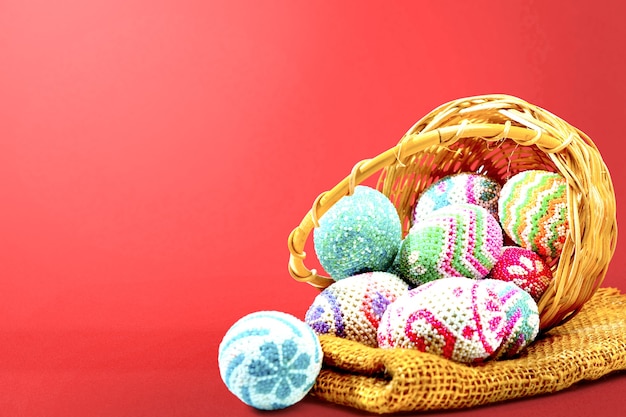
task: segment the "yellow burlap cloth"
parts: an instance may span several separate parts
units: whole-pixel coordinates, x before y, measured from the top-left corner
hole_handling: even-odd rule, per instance
[[[597,379],[613,371],[626,369],[626,297],[614,288],[601,288],[573,319],[543,334],[517,358],[490,362],[483,365],[470,366],[453,362],[434,355],[413,350],[372,348],[358,343],[330,336],[320,337],[324,353],[324,366],[312,391],[313,395],[332,402],[380,414],[407,411],[463,408],[512,399],[555,392],[567,388],[579,381]]]

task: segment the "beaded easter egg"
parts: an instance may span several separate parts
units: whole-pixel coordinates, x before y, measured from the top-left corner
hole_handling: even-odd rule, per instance
[[[503,281],[510,281],[528,293],[535,301],[539,300],[549,285],[553,278],[552,271],[544,259],[532,251],[524,248],[511,246],[504,246],[500,258],[496,263],[490,273],[488,277]]]
[[[497,294],[501,301],[503,310],[506,316],[503,328],[503,340],[501,345],[494,356],[495,359],[510,358],[518,354],[527,346],[534,341],[539,332],[540,318],[537,304],[528,293],[511,282],[490,279],[486,279],[481,281]]]
[[[569,228],[567,200],[567,186],[565,178],[557,173],[540,170],[530,170],[520,172],[512,177],[503,185],[499,199],[498,212],[503,229],[506,233],[517,245],[530,250],[547,259],[554,259],[560,255]]]
[[[502,341],[505,317],[499,297],[479,280],[475,280],[463,277],[449,277],[428,283],[411,290],[388,307],[382,317],[378,331],[378,342],[380,348],[410,348],[439,355],[445,358],[464,363],[477,363],[488,359],[496,352]]]
[[[387,270],[396,256],[402,237],[401,221],[393,204],[384,194],[372,188],[364,186],[356,186],[353,194],[342,198],[330,208],[319,220],[319,227],[314,229],[314,248],[321,265],[332,278],[337,280],[361,273],[366,272]]]
[[[503,243],[503,236],[501,228],[496,219],[485,209],[479,206],[465,204],[461,205],[450,205],[437,210],[414,225],[403,241],[393,269],[413,287],[448,276],[461,276],[478,279],[486,276],[499,258]]]
[[[262,311],[247,315],[239,320],[228,330],[219,346],[218,362],[221,378],[232,393],[245,403],[258,409],[271,410],[285,408],[294,404],[302,399],[312,387],[320,371],[323,357],[319,339],[309,326],[292,315],[275,311]]]
[[[384,272],[371,272],[357,275],[343,279],[334,283],[318,294],[306,313],[305,322],[318,334],[329,334],[356,341],[372,347],[377,347],[377,331],[381,317],[388,305],[394,301],[400,296],[408,292],[408,284],[395,275]]]
[[[413,213],[413,225],[437,209],[453,204],[472,204],[480,206],[486,209],[492,215],[497,218],[498,206],[498,199],[501,187],[496,181],[484,175],[469,173],[460,173],[442,178],[431,185],[422,192],[417,201]]]

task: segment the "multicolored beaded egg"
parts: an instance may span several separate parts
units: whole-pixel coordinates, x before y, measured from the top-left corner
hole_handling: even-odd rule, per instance
[[[391,265],[396,255],[402,239],[402,231],[401,222],[395,207],[385,195],[375,189],[364,186],[356,186],[353,194],[342,198],[330,208],[319,220],[319,227],[314,229],[314,248],[321,265],[333,279],[338,280],[364,272],[379,271],[386,271]]]
[[[435,182],[422,192],[418,199],[413,212],[413,224],[417,223],[434,211],[440,208],[453,204],[472,204],[480,206],[486,209],[492,215],[497,218],[498,206],[498,199],[501,187],[497,182],[484,175],[469,173],[461,173],[453,175],[447,176]]]
[[[503,340],[494,357],[496,359],[510,358],[518,354],[526,347],[535,340],[539,332],[540,318],[537,304],[528,293],[511,282],[490,279],[486,279],[481,282],[487,286],[498,295],[502,304],[502,308],[506,315],[505,324],[503,328]]]
[[[408,292],[408,284],[393,274],[382,272],[372,272],[361,274],[343,279],[334,283],[318,294],[306,313],[305,322],[318,334],[329,334],[356,341],[372,347],[377,347],[377,331],[381,317],[388,305],[394,301],[400,296]]]
[[[497,221],[486,209],[475,205],[465,204],[461,205],[450,205],[437,210],[414,225],[403,241],[393,269],[413,287],[448,276],[460,276],[477,279],[485,277],[500,257],[503,241],[502,231]]]
[[[319,339],[309,326],[292,315],[276,311],[262,311],[247,315],[239,320],[228,330],[219,346],[218,363],[221,377],[228,389],[243,402],[258,409],[269,410],[281,409],[292,405],[301,400],[312,387],[321,369],[323,355]]]
[[[517,245],[530,250],[547,259],[554,259],[560,255],[569,229],[567,199],[567,184],[565,178],[557,173],[540,170],[530,170],[520,172],[509,179],[503,186],[500,194],[498,210],[501,224],[505,232]]]
[[[390,305],[382,317],[378,332],[378,343],[381,348],[410,348],[439,355],[445,358],[464,363],[477,363],[488,359],[496,352],[502,341],[505,316],[499,297],[479,280],[475,280],[463,277],[448,277],[425,284],[410,291]]]
[[[488,277],[503,281],[510,281],[530,294],[535,301],[539,300],[549,285],[553,278],[552,272],[548,264],[539,255],[528,249],[511,246],[504,246],[500,258],[496,263],[490,273]]]

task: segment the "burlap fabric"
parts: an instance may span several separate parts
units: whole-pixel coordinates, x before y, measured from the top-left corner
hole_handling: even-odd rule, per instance
[[[595,380],[613,371],[626,369],[626,296],[611,288],[600,288],[575,317],[563,324],[544,333],[517,358],[472,366],[456,363],[434,355],[413,350],[372,348],[358,343],[330,336],[320,337],[324,353],[323,368],[312,391],[313,395],[331,402],[375,413],[463,408],[518,398],[550,393],[565,389],[582,380]]]

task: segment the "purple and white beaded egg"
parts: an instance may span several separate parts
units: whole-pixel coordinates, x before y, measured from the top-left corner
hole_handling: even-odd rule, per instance
[[[412,286],[417,286],[440,278],[452,276],[479,279],[487,275],[500,257],[503,241],[502,229],[496,219],[485,209],[479,206],[467,204],[445,206],[425,217],[413,227],[403,241],[393,267],[396,272]]]
[[[462,363],[477,363],[489,359],[501,345],[506,317],[499,297],[479,280],[475,280],[463,277],[448,277],[425,284],[410,291],[389,306],[382,317],[378,331],[378,343],[380,348],[410,348],[435,354]]]
[[[317,295],[305,315],[305,321],[317,335],[328,334],[360,342],[368,346],[377,347],[377,331],[381,317],[388,306],[400,296],[408,292],[408,284],[398,277],[390,273],[384,272],[369,272],[345,278],[332,284]]]
[[[454,204],[470,204],[477,205],[484,208],[497,218],[498,203],[498,199],[501,187],[496,181],[484,175],[469,173],[460,173],[442,178],[431,185],[422,192],[417,201],[413,213],[413,224],[417,223],[434,211],[443,207]]]

